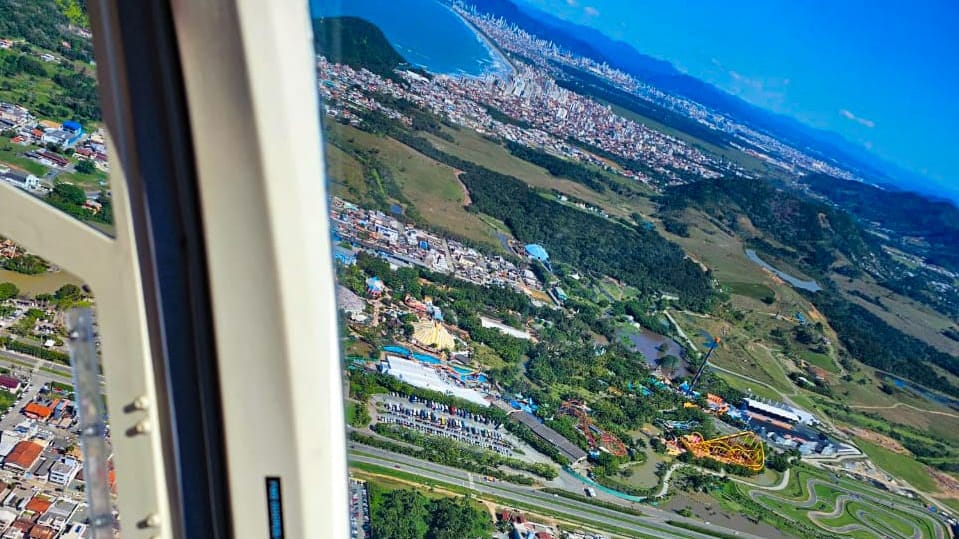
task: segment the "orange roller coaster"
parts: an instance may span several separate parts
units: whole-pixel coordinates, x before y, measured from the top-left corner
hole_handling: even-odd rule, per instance
[[[757,472],[762,470],[764,466],[764,449],[762,441],[755,433],[746,431],[707,440],[699,432],[684,436],[680,440],[683,446],[697,458],[709,458],[725,464],[735,464]]]
[[[563,403],[561,411],[577,418],[579,430],[585,435],[591,447],[604,449],[614,456],[621,457],[627,455],[627,450],[624,444],[617,437],[602,430],[595,426],[587,414],[585,404],[577,400],[571,400]]]

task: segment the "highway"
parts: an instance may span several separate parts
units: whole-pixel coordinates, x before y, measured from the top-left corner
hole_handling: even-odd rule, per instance
[[[351,461],[377,465],[415,475],[426,480],[456,485],[480,493],[514,501],[533,510],[537,509],[576,521],[585,521],[608,526],[622,530],[662,539],[684,538],[693,539],[711,539],[713,536],[671,526],[665,520],[682,521],[717,532],[752,539],[761,539],[756,536],[714,525],[708,522],[684,518],[674,513],[643,505],[639,509],[644,515],[636,516],[543,492],[535,488],[498,481],[491,483],[476,475],[458,469],[418,460],[409,456],[396,454],[380,449],[353,443],[349,448]]]
[[[65,365],[6,350],[0,350],[0,366],[6,367],[12,370],[20,369],[32,372],[44,369],[44,373],[64,383],[71,383],[72,379],[71,367]]]

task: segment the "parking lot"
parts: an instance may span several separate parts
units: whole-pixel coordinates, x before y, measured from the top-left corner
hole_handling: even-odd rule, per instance
[[[461,409],[430,401],[415,401],[398,395],[382,396],[377,402],[377,422],[400,425],[430,435],[441,436],[496,452],[510,457],[515,454],[515,446],[501,426],[482,416]]]
[[[365,482],[360,481],[350,478],[350,502],[351,536],[354,539],[366,539],[370,538],[369,506],[368,494]]]

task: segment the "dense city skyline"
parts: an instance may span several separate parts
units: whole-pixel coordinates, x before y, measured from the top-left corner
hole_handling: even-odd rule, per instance
[[[721,4],[695,1],[634,3],[617,0],[522,0],[523,4],[539,8],[565,20],[598,29],[605,34],[633,45],[639,52],[671,62],[677,69],[769,110],[790,116],[808,125],[834,132],[877,156],[923,176],[955,193],[959,188],[955,176],[959,156],[951,149],[955,142],[953,127],[959,117],[959,106],[949,97],[959,78],[959,73],[949,65],[959,46],[948,30],[954,27],[959,11],[943,2],[926,2],[906,10],[876,9],[873,4],[812,2],[808,3]],[[916,188],[935,189],[930,184]]]

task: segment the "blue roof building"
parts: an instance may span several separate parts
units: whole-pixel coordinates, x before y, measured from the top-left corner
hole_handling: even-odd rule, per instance
[[[524,247],[527,255],[541,262],[545,263],[549,263],[549,256],[544,247],[538,244],[529,244]]]

